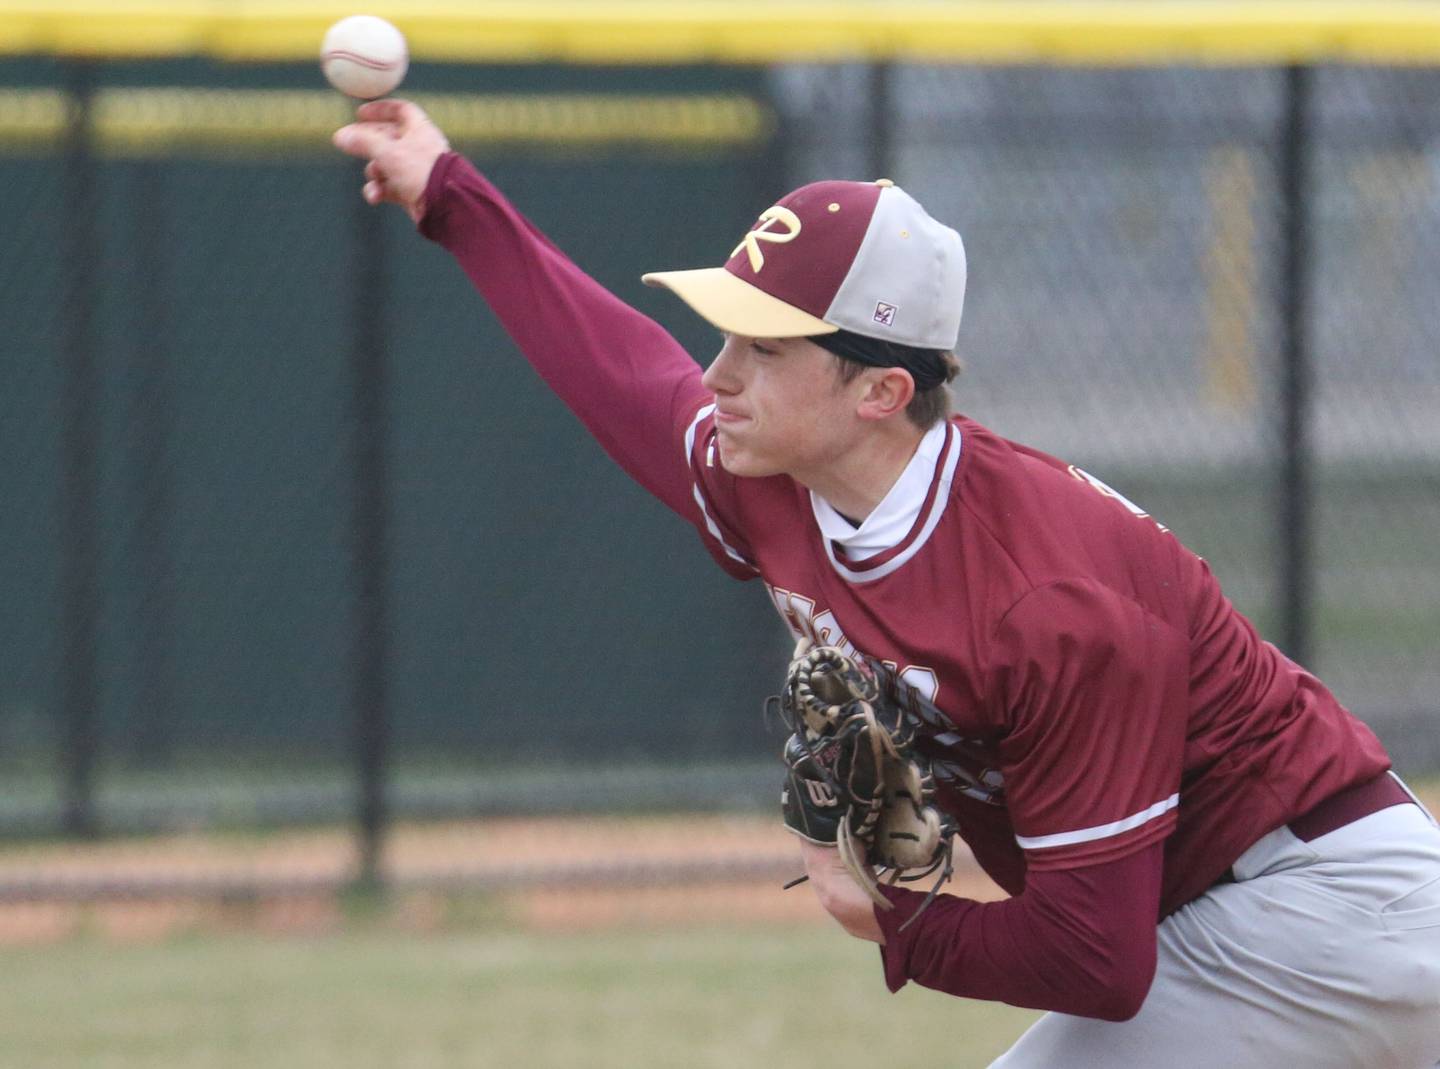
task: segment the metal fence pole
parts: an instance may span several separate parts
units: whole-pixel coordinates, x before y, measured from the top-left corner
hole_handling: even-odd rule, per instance
[[[386,403],[387,381],[384,300],[384,214],[358,197],[355,172],[347,170],[347,192],[355,204],[352,280],[351,366],[353,397],[353,505],[351,530],[355,595],[352,680],[358,798],[359,882],[363,889],[380,889],[380,867],[387,813],[386,782],[389,724],[388,492],[386,445]]]
[[[135,223],[131,232],[137,273],[132,360],[136,393],[131,423],[132,489],[136,502],[134,566],[142,584],[136,640],[137,693],[132,755],[138,761],[166,764],[173,760],[175,745],[174,665],[175,580],[172,556],[175,499],[170,451],[174,417],[168,264],[170,245],[168,164],[161,158],[142,162],[137,172]]]
[[[895,151],[895,124],[899,122],[900,112],[893,99],[893,86],[896,75],[894,63],[876,62],[869,66],[867,157],[870,173],[862,177],[872,180],[886,178],[898,181],[894,173],[896,164]]]
[[[64,198],[60,239],[63,249],[61,316],[62,357],[61,440],[62,486],[60,498],[61,576],[61,705],[62,827],[69,835],[92,836],[98,831],[94,800],[94,778],[98,741],[98,678],[99,542],[97,530],[99,382],[95,323],[100,252],[98,234],[98,166],[92,146],[92,106],[97,69],[88,61],[72,61],[68,66],[69,113],[64,146]]]
[[[1279,634],[1281,647],[1295,662],[1308,666],[1312,652],[1314,567],[1313,492],[1313,459],[1309,415],[1313,375],[1308,326],[1310,299],[1310,258],[1309,177],[1313,69],[1294,64],[1285,70],[1285,105],[1280,162],[1280,196],[1282,215],[1282,261],[1280,283],[1281,354],[1280,391],[1282,430],[1277,541],[1280,600]]]

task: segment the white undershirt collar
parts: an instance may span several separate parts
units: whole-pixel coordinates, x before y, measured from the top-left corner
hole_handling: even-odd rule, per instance
[[[848,559],[859,562],[883,552],[900,543],[914,527],[934,479],[937,464],[944,450],[947,432],[947,422],[940,421],[925,433],[910,461],[882,500],[858,528],[815,492],[810,493],[813,512],[823,537],[841,547]]]

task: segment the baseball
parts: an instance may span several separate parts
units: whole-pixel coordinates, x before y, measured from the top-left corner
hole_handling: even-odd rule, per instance
[[[393,24],[381,18],[368,15],[355,15],[340,20],[330,27],[324,36],[321,47],[321,69],[332,87],[354,98],[369,99],[381,97],[395,89],[405,76],[408,66],[408,51],[404,36]]]

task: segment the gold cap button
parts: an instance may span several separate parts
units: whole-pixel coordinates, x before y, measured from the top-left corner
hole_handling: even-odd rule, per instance
[[[886,178],[876,179],[874,184],[881,187],[893,187],[895,183],[893,180]]]

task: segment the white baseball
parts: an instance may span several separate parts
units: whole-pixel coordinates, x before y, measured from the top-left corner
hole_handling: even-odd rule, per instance
[[[362,99],[378,98],[394,90],[405,76],[408,66],[408,51],[405,37],[393,24],[377,16],[355,15],[340,20],[330,27],[322,41],[320,58],[322,72],[333,87],[352,97]]]

